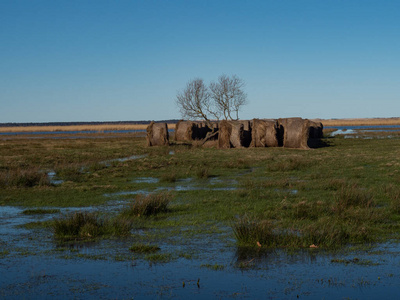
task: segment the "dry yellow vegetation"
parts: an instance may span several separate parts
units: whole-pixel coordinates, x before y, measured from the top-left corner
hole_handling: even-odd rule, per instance
[[[0,127],[0,132],[53,132],[76,131],[91,131],[102,132],[110,130],[146,130],[148,124],[126,124],[128,125],[120,124],[113,124],[91,125],[76,125],[54,126],[29,126],[23,127],[19,126],[11,127]],[[173,129],[175,128],[175,124],[168,124],[168,128]]]
[[[355,118],[353,119],[317,119],[313,120],[316,121],[323,122],[321,123],[325,126],[365,126],[372,125],[370,126],[383,125],[400,125],[400,118]]]
[[[20,126],[10,127],[0,127],[0,132],[54,132],[77,131],[91,131],[102,132],[110,130],[145,130],[149,124],[112,124],[92,125],[86,124],[84,125],[74,125],[52,126],[28,126],[24,127]],[[379,125],[400,125],[400,118],[355,118],[353,119],[313,119],[313,121],[321,122],[325,126],[353,126],[372,125],[370,126]],[[175,124],[168,124],[168,129],[175,129]]]

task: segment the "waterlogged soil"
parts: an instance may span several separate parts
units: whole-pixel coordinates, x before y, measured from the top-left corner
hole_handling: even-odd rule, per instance
[[[67,299],[75,298],[106,299],[190,298],[199,299],[209,298],[286,299],[332,299],[355,298],[362,299],[395,298],[400,292],[400,245],[393,241],[371,245],[366,245],[327,252],[319,248],[305,248],[298,250],[269,250],[262,247],[250,250],[238,247],[231,228],[227,222],[218,223],[210,210],[210,218],[199,218],[197,223],[184,218],[188,204],[195,206],[199,202],[191,201],[191,196],[201,200],[204,195],[210,196],[204,206],[223,202],[227,197],[249,193],[260,188],[256,181],[261,181],[267,186],[276,181],[270,188],[273,195],[289,201],[297,196],[300,202],[305,192],[312,193],[315,187],[307,185],[315,177],[301,176],[297,172],[290,173],[290,165],[279,165],[279,161],[271,161],[267,168],[254,167],[250,164],[225,173],[210,168],[209,174],[202,178],[195,177],[197,173],[177,172],[171,180],[167,180],[156,172],[142,172],[126,178],[123,185],[101,191],[102,205],[83,207],[39,207],[43,209],[58,209],[59,211],[45,214],[27,215],[23,213],[25,208],[14,206],[0,206],[0,299],[48,298]],[[52,228],[42,225],[71,212],[82,211],[94,211],[107,216],[115,216],[138,194],[147,194],[161,191],[170,191],[176,195],[170,206],[176,210],[172,216],[165,216],[161,225],[154,221],[150,226],[134,227],[131,236],[124,238],[111,238],[80,242],[60,242],[55,239]],[[124,154],[122,159],[101,160],[101,164],[110,165],[110,169],[119,164],[147,164],[155,168],[163,166],[160,162],[150,165],[151,155],[145,156],[141,155],[131,156]],[[78,185],[58,178],[56,172],[49,172],[49,179],[54,186],[42,188],[44,192],[51,189],[60,190]],[[156,245],[161,249],[153,254],[132,253],[128,248],[137,243]],[[160,151],[161,155],[178,160],[182,150],[176,147],[176,151]],[[397,176],[396,161],[382,166]],[[287,173],[280,182],[276,180],[277,166]],[[371,158],[367,166],[364,158],[363,169],[374,162]],[[360,169],[354,169],[355,175],[360,179]],[[191,225],[180,225],[182,220]],[[366,143],[359,139],[353,143]],[[136,172],[139,168],[131,168]]]
[[[191,298],[199,299],[208,298],[252,298],[291,299],[299,297],[310,299],[331,298],[378,298],[383,295],[388,298],[395,298],[400,292],[399,282],[400,278],[400,245],[395,243],[380,244],[367,250],[360,251],[347,249],[334,253],[311,248],[290,252],[282,250],[268,250],[256,249],[251,251],[237,248],[230,234],[230,228],[221,226],[216,233],[197,237],[183,243],[180,234],[185,234],[185,228],[175,236],[156,242],[160,249],[159,254],[167,254],[168,260],[154,263],[142,254],[130,253],[129,247],[147,233],[137,229],[130,238],[100,240],[84,243],[60,243],[54,240],[51,229],[25,229],[22,225],[33,222],[50,220],[68,212],[82,209],[75,208],[61,209],[60,213],[40,215],[23,215],[23,208],[4,206],[0,208],[0,264],[2,276],[0,278],[0,297],[7,299],[53,297],[65,299],[74,297],[83,298]],[[110,213],[118,211],[120,203],[109,202],[108,207]],[[103,212],[107,206],[84,208],[88,211],[98,210]]]

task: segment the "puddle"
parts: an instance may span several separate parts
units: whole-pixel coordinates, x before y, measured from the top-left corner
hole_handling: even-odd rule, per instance
[[[356,134],[356,132],[354,130],[350,129],[349,130],[345,129],[340,129],[336,131],[335,131],[330,134],[330,136],[343,135]]]
[[[124,162],[132,160],[135,160],[147,157],[148,155],[149,154],[145,154],[141,155],[133,155],[128,157],[122,158],[113,159],[101,162],[101,163],[106,165],[108,167],[114,162]]]
[[[151,184],[154,183],[158,183],[160,180],[158,178],[152,177],[139,177],[132,181],[135,183],[147,183]]]
[[[64,181],[65,180],[56,179],[54,179],[58,177],[56,177],[56,173],[55,171],[51,171],[47,173],[50,183],[51,184],[55,185],[59,185],[63,183]]]
[[[294,189],[275,189],[275,192],[277,192],[289,194],[295,195],[298,194],[298,190]]]

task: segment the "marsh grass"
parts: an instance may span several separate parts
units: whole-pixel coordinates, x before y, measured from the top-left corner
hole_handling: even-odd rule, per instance
[[[168,206],[173,198],[173,194],[166,192],[161,193],[145,195],[140,194],[136,195],[136,198],[122,211],[122,215],[126,216],[135,217],[145,216],[146,217],[157,215],[163,213],[168,212]]]
[[[144,139],[125,134],[111,138],[93,135],[86,139],[32,139],[19,137],[0,141],[0,174],[19,169],[56,170],[58,179],[63,179],[64,183],[57,186],[34,184],[33,188],[20,188],[15,185],[0,189],[0,205],[34,207],[83,207],[100,205],[109,201],[127,199],[123,196],[104,196],[124,191],[167,189],[172,187],[177,178],[196,178],[210,175],[237,181],[240,189],[232,191],[187,190],[174,192],[177,197],[172,210],[170,205],[139,205],[134,198],[131,207],[115,217],[98,216],[105,223],[97,238],[103,238],[130,232],[130,228],[146,228],[146,239],[149,233],[156,236],[151,241],[163,240],[166,244],[190,243],[195,238],[197,244],[202,237],[220,238],[223,245],[230,247],[235,228],[228,227],[234,216],[250,215],[249,227],[238,228],[237,233],[250,232],[249,244],[259,250],[253,241],[265,239],[262,248],[301,248],[317,242],[320,248],[341,247],[347,245],[368,243],[398,237],[400,215],[398,158],[400,154],[400,139],[346,139],[342,137],[332,137],[328,139],[332,146],[306,151],[293,149],[269,148],[226,149],[196,148],[183,145],[175,145],[169,148],[147,147]],[[144,159],[112,163],[105,167],[101,162],[123,157],[148,154]],[[135,183],[134,179],[139,177],[172,178],[162,182],[152,183]],[[72,239],[90,239],[86,233],[79,231]],[[209,184],[205,181],[198,180],[197,184]],[[260,238],[257,231],[265,232]],[[175,154],[167,155],[172,148]],[[153,212],[161,217],[151,217]],[[144,195],[136,199],[145,199]],[[176,241],[177,234],[181,238]]]
[[[88,212],[75,212],[75,213],[68,215],[62,217],[54,220],[52,225],[53,227],[55,237],[64,240],[77,240],[94,239],[99,237],[112,235],[119,236],[128,235],[132,227],[132,223],[128,220],[124,218],[119,218],[110,220],[100,216],[96,213]]]
[[[79,182],[83,182],[85,179],[85,174],[84,169],[87,167],[77,163],[75,164],[66,164],[58,166],[55,169],[58,178],[60,178],[65,181]]]
[[[326,249],[335,249],[351,243],[369,243],[377,240],[379,231],[376,227],[377,224],[386,224],[390,214],[383,208],[376,206],[371,192],[353,184],[344,186],[336,192],[331,201],[319,201],[313,202],[295,197],[291,199],[285,198],[268,213],[270,219],[266,220],[255,217],[250,218],[246,215],[237,219],[231,226],[239,246],[248,246],[255,247],[259,244],[268,247],[290,248],[307,247],[313,244]]]
[[[272,159],[270,164],[267,166],[267,170],[275,172],[282,171],[295,171],[307,168],[313,164],[313,161],[308,160],[305,158],[301,156],[288,156],[290,157],[286,157],[283,159]]]
[[[335,202],[333,210],[339,214],[348,209],[352,207],[356,207],[369,208],[375,206],[372,194],[366,190],[361,189],[357,185],[353,184],[354,185],[345,186],[340,189],[337,194],[335,198]]]
[[[235,236],[239,244],[257,246],[257,242],[262,245],[270,246],[275,243],[275,237],[273,233],[274,228],[271,222],[266,220],[258,220],[252,217],[245,215],[237,218],[232,224],[232,228]]]
[[[172,260],[172,255],[169,253],[157,253],[153,254],[148,254],[143,258],[151,263],[166,263]]]
[[[5,169],[0,170],[0,186],[5,188],[10,187],[25,187],[27,188],[37,186],[51,186],[50,181],[48,175],[44,172],[43,172],[38,168],[34,167],[30,167],[24,168],[18,167],[14,169],[3,170]]]
[[[178,179],[178,177],[176,173],[174,172],[170,173],[163,174],[160,178],[160,182],[169,183],[173,183],[177,181]]]

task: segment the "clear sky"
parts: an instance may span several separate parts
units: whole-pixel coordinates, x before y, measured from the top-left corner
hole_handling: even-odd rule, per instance
[[[107,121],[134,120],[157,120],[181,118],[175,103],[177,91],[183,89],[189,80],[199,77],[208,82],[216,80],[220,74],[236,75],[245,81],[248,100],[240,115],[242,119],[298,116],[307,118],[400,117],[400,1],[304,0],[262,0],[258,1],[212,0],[153,1],[51,0],[0,0],[0,122]]]

